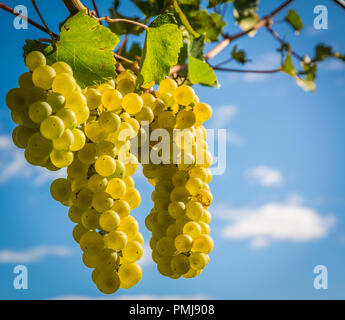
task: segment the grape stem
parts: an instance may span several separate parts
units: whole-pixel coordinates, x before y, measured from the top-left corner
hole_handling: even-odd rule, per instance
[[[181,21],[186,28],[189,33],[193,35],[193,37],[197,38],[201,35],[193,29],[184,13],[183,12],[180,7],[177,0],[174,0],[173,2],[173,6],[176,13],[178,14]]]
[[[20,16],[22,19],[26,21],[30,24],[34,26],[40,30],[50,35],[50,34],[46,27],[43,26],[29,18],[16,11],[12,8],[2,3],[0,3],[0,9],[2,9],[16,16]],[[51,32],[55,39],[56,38],[58,37],[55,33]]]
[[[112,19],[108,16],[104,16],[106,17],[96,18],[99,22],[106,20],[104,21],[107,21],[109,23],[126,22],[127,23],[136,25],[143,28],[148,31],[149,29],[149,27],[144,24],[143,24],[139,22],[127,19],[120,18]]]
[[[92,0],[92,4],[94,8],[96,14],[99,19],[100,15],[100,14],[95,0]]]
[[[48,32],[48,33],[50,36],[53,42],[54,44],[56,39],[54,36],[51,30],[50,30],[43,17],[39,10],[35,0],[31,0],[32,3],[43,24]]]
[[[231,72],[246,73],[256,73],[261,74],[259,73],[265,74],[276,73],[282,71],[281,68],[266,70],[255,70],[243,69],[227,68],[216,66],[211,66],[214,70]]]

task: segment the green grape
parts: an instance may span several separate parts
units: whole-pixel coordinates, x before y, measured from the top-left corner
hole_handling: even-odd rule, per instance
[[[117,230],[111,230],[105,237],[105,241],[106,247],[108,247],[114,250],[119,251],[123,249],[126,246],[127,242],[127,236],[124,232]]]
[[[207,255],[203,253],[199,252],[191,252],[191,253],[189,257],[190,266],[195,270],[200,270],[204,269],[207,264]]]
[[[56,74],[55,70],[51,67],[47,65],[43,66],[37,66],[33,72],[32,78],[34,85],[43,89],[46,90],[50,89],[52,86],[53,81],[56,75]]]
[[[72,144],[73,144],[74,140],[74,136],[71,130],[67,129],[65,129],[62,135],[58,138],[53,140],[53,145],[54,149],[65,151],[69,151]]]
[[[92,141],[96,143],[98,143],[105,139],[107,137],[108,133],[103,130],[98,121],[91,121],[86,124],[84,128],[84,131],[87,137]]]
[[[111,176],[115,172],[116,168],[116,164],[115,160],[111,157],[107,155],[102,155],[96,160],[95,165],[95,169],[97,173],[105,177]]]
[[[114,199],[119,199],[123,197],[126,192],[126,186],[123,180],[119,178],[114,178],[110,179],[106,188],[106,192],[110,194]]]
[[[56,116],[60,118],[63,122],[64,123],[64,127],[68,129],[74,129],[77,125],[77,121],[76,116],[73,110],[66,108],[61,108],[56,114]]]
[[[141,202],[141,198],[140,194],[138,190],[134,188],[126,188],[126,192],[122,199],[126,201],[129,205],[132,210],[136,209],[140,204]],[[128,171],[127,169],[126,167],[126,171]]]
[[[160,99],[164,102],[166,107],[169,108],[171,108],[174,104],[175,103],[173,95],[167,92],[165,92],[159,95]]]
[[[203,187],[203,183],[200,179],[191,177],[193,178],[189,178],[185,186],[187,190],[188,190],[191,195],[196,195]]]
[[[126,168],[122,161],[116,159],[115,161],[116,163],[116,169],[114,173],[110,178],[116,178],[125,179],[125,180],[122,180],[125,182],[126,188],[127,186],[126,181],[125,181],[127,178],[127,180],[131,178],[129,177],[125,177]],[[135,185],[130,185],[130,187],[133,187]]]
[[[12,111],[11,112],[11,118],[14,123],[19,125],[23,125],[23,120],[20,112]]]
[[[30,72],[25,72],[20,76],[18,80],[18,85],[19,83],[20,88],[27,89],[34,87],[34,85],[32,79],[32,73]]]
[[[126,247],[122,250],[122,254],[123,256],[126,260],[131,262],[135,262],[141,259],[143,255],[144,251],[142,245],[137,241],[128,241]]]
[[[77,85],[73,76],[68,73],[61,73],[57,74],[52,84],[52,88],[53,92],[57,92],[65,96],[66,97],[67,96],[74,91],[77,87]]]
[[[68,175],[75,179],[85,179],[89,169],[89,165],[81,162],[78,158],[74,157],[72,164],[67,168],[67,171]]]
[[[204,103],[199,103],[194,106],[193,110],[196,117],[196,120],[200,123],[202,123],[208,120],[209,120],[212,115],[212,109],[208,104]]]
[[[136,82],[136,76],[132,73],[130,71],[126,70],[127,71],[124,71],[119,74],[118,75],[116,79],[116,84],[117,84],[121,81],[125,79],[131,80],[132,82]]]
[[[65,128],[62,119],[56,116],[49,116],[41,122],[40,129],[41,134],[46,138],[51,140],[59,138],[63,133]]]
[[[114,270],[118,268],[120,262],[120,258],[116,252],[112,249],[108,248],[103,248],[96,256],[96,265],[97,269],[104,271],[109,271]]]
[[[130,208],[129,204],[125,201],[121,199],[122,200],[115,200],[112,209],[113,210],[119,215],[121,219],[129,215],[131,209]]]
[[[51,106],[53,113],[55,113],[59,111],[60,109],[64,108],[66,102],[64,96],[60,94],[55,92],[50,92],[47,98],[47,103]]]
[[[188,221],[183,227],[183,233],[186,234],[190,235],[193,239],[197,238],[200,234],[201,236],[201,227],[197,222],[193,221]]]
[[[13,134],[14,138],[17,142],[17,143],[23,147],[20,148],[26,148],[28,144],[28,142],[31,136],[35,133],[36,133],[36,130],[22,126],[18,126],[14,129]]]
[[[164,111],[160,113],[158,117],[158,124],[160,128],[173,128],[175,125],[176,119],[174,114],[170,111]]]
[[[112,90],[108,90],[102,93],[101,100],[102,103],[104,107],[108,109],[109,111],[121,109],[122,95],[119,90],[114,89],[110,89]]]
[[[120,125],[119,129],[116,131],[115,136],[117,140],[121,141],[125,141],[129,139],[134,137],[135,135],[133,128],[130,124],[126,122],[122,122]],[[120,148],[117,149],[120,150]]]
[[[170,215],[168,211],[162,208],[156,207],[156,206],[154,207],[158,210],[162,210],[163,211],[159,211],[157,215],[157,221],[159,224],[167,227],[174,222],[173,218]],[[167,198],[167,203],[168,205],[170,201]],[[158,203],[161,203],[161,201],[158,201]]]
[[[128,79],[123,79],[117,83],[117,90],[124,96],[135,91],[135,82],[132,81]]]
[[[30,105],[29,110],[29,116],[32,121],[39,124],[40,123],[45,119],[52,114],[52,109],[50,105],[46,102],[42,101],[37,101]]]
[[[202,234],[195,238],[194,238],[192,250],[194,252],[201,252],[205,254],[209,254],[212,251],[213,247],[213,241],[211,237],[209,235],[205,234]]]
[[[77,206],[77,207],[82,209],[86,209],[91,205],[93,198],[93,193],[89,190],[85,188],[82,188],[82,189],[72,192],[71,198],[72,200],[73,205]]]
[[[100,192],[105,191],[106,187],[108,183],[108,180],[104,177],[98,174],[94,174],[88,179],[88,183],[87,185],[89,189],[93,192]]]
[[[171,268],[174,273],[182,275],[183,274],[187,273],[190,268],[190,265],[188,257],[183,254],[179,254],[171,258]]]
[[[148,121],[150,124],[154,119],[154,114],[151,108],[147,106],[144,105],[141,110],[140,112],[135,115],[136,120],[140,123],[143,121]]]
[[[136,241],[140,243],[142,246],[144,243],[144,239],[143,235],[139,232],[134,236],[129,238],[131,240]]]
[[[199,166],[196,166],[189,171],[189,176],[192,178],[199,178],[202,182],[206,182],[207,176],[208,176],[208,172],[207,169],[204,168]]]
[[[142,107],[143,107],[143,103],[142,99],[138,94],[134,93],[128,93],[123,97],[122,104],[123,109],[131,115],[134,115],[141,111]]]
[[[178,104],[187,106],[193,102],[194,101],[195,93],[193,89],[189,86],[185,85],[181,85],[180,87],[176,88],[173,95],[175,100]]]
[[[87,100],[87,105],[91,111],[92,110],[96,109],[101,105],[102,101],[101,102],[102,97],[101,94],[97,89],[93,88],[87,88],[87,91],[85,92],[85,96]]]
[[[10,90],[9,90],[6,96],[6,104],[8,108],[12,111],[20,112],[26,110],[27,106],[25,98],[26,91],[24,89],[20,88],[14,88]]]
[[[180,252],[187,252],[191,250],[193,245],[193,239],[190,235],[186,234],[179,234],[175,239],[174,244],[176,249]]]
[[[94,230],[100,227],[99,226],[100,213],[95,210],[96,209],[90,208],[83,212],[83,213],[81,217],[81,222],[86,229],[93,230]]]
[[[172,201],[176,201],[187,202],[187,201],[190,196],[189,192],[188,191],[185,187],[175,187],[171,192],[170,196],[170,200]]]
[[[65,107],[68,108],[76,110],[83,108],[87,106],[87,100],[83,93],[78,90],[74,90],[66,96],[66,103]]]
[[[172,184],[176,187],[181,187],[185,185],[188,179],[188,172],[184,171],[176,171],[173,176],[172,179]]]
[[[69,199],[71,194],[71,182],[66,179],[60,178],[53,181],[50,187],[50,193],[54,200],[61,202],[65,201]]]
[[[160,94],[162,94],[166,92],[172,94],[173,94],[176,89],[177,89],[177,85],[175,81],[172,79],[166,79],[162,80],[159,86],[158,90]]]
[[[80,223],[78,223],[74,228],[72,234],[73,237],[76,242],[79,243],[81,238],[88,230],[84,228],[84,226]]]
[[[73,143],[70,148],[71,151],[77,151],[81,150],[84,146],[86,141],[86,139],[85,135],[82,130],[78,129],[73,129],[72,132],[74,137],[73,142]]]
[[[91,255],[84,252],[82,256],[82,260],[84,265],[89,268],[96,268],[97,266],[98,258],[97,260],[98,255]]]
[[[16,127],[12,132],[12,140],[15,146],[22,149],[25,149],[26,146],[17,139],[17,135],[18,127]]]
[[[107,82],[105,83],[103,83],[97,87],[97,89],[102,95],[105,91],[112,90],[114,89],[114,85]]]
[[[127,236],[133,236],[138,232],[139,228],[138,222],[137,221],[134,217],[130,216],[125,216],[127,217],[121,217],[121,221],[119,226],[117,230],[125,232]]]
[[[48,157],[51,152],[53,148],[52,142],[49,140],[45,138],[39,133],[34,133],[29,139],[27,144],[27,148],[30,153],[35,156],[41,158]]]
[[[102,270],[96,269],[94,269],[92,273],[92,280],[96,285],[97,283],[97,278],[101,271]],[[96,258],[94,259],[97,259],[97,255],[93,256]]]
[[[157,241],[156,248],[157,252],[162,256],[172,256],[175,252],[174,240],[171,238],[167,237],[163,237]]]
[[[117,131],[119,129],[121,122],[121,120],[119,116],[114,113],[110,111],[102,112],[99,118],[99,124],[104,131],[108,133]]]
[[[75,206],[71,206],[68,212],[68,216],[70,220],[74,223],[80,223],[81,221],[81,217],[84,211],[82,209]],[[72,189],[73,191],[73,186]]]
[[[101,250],[102,250],[104,246],[104,242],[103,238],[100,234],[95,231],[88,231],[82,235],[79,242],[81,250],[86,253],[91,255],[95,255],[96,254]]]
[[[133,287],[135,285],[141,280],[142,276],[142,270],[139,264],[135,263],[127,263],[120,266],[118,272],[119,278],[120,276],[121,287],[125,287],[123,285],[127,288]]]
[[[102,212],[111,209],[114,203],[114,201],[111,196],[108,193],[104,192],[97,192],[93,194],[92,203],[92,205],[97,211]]]
[[[61,61],[60,61],[53,63],[51,67],[55,70],[56,74],[67,73],[73,76],[73,71],[71,67],[66,63]]]
[[[206,207],[210,206],[213,200],[213,197],[210,191],[208,190],[202,189],[197,193],[196,197],[201,204]]]
[[[176,118],[176,122],[177,128],[182,129],[188,128],[193,126],[195,124],[196,118],[194,112],[191,110],[182,110],[177,114]]]
[[[46,101],[48,94],[44,89],[36,87],[34,87],[25,90],[25,104],[28,106],[37,101]]]
[[[160,98],[156,99],[152,108],[153,110],[153,112],[156,117],[159,116],[160,113],[164,111],[165,107],[164,100],[163,102]]]
[[[143,100],[143,105],[149,107],[152,111],[153,109],[153,107],[156,99],[155,98],[151,93],[145,93],[141,96]]]
[[[48,161],[49,157],[50,156],[45,156],[41,157],[34,154],[28,149],[26,149],[24,153],[25,158],[28,163],[35,166],[44,166],[44,164]]]
[[[54,166],[61,168],[69,166],[73,161],[74,156],[73,153],[74,152],[65,151],[53,149],[53,150],[50,155],[50,159]]]
[[[99,222],[101,228],[106,231],[109,232],[113,230],[117,229],[120,224],[120,217],[115,211],[111,210],[106,210],[101,214]]]
[[[171,217],[176,219],[179,216],[181,216],[185,214],[185,211],[186,207],[184,203],[185,202],[177,201],[171,201],[168,207],[168,211]]]
[[[94,164],[97,158],[97,152],[96,145],[92,143],[86,143],[82,149],[78,152],[78,157],[80,161],[86,164]]]
[[[172,276],[174,273],[171,267],[171,263],[172,257],[160,257],[158,260],[157,264],[157,268],[159,272],[160,273],[165,276]]]
[[[85,106],[81,108],[71,108],[74,112],[76,116],[78,126],[79,125],[85,123],[89,119],[90,113],[89,107]]]
[[[209,225],[202,221],[198,220],[199,225],[200,225],[202,230],[202,234],[206,234],[209,235],[211,230]]]
[[[204,211],[202,204],[199,202],[195,201],[191,200],[193,201],[189,201],[186,206],[186,216],[193,220],[199,220],[203,214],[203,209]]]
[[[208,224],[211,222],[211,215],[208,210],[204,209],[202,217],[201,216],[200,221],[205,223]]]
[[[195,270],[192,268],[190,268],[187,273],[183,274],[182,276],[185,278],[190,278],[197,277],[201,272],[201,270]]]
[[[170,225],[169,225],[166,231],[166,236],[172,238],[176,238],[180,233],[181,235],[182,231],[180,227],[175,223],[174,223]]]
[[[34,71],[38,66],[42,66],[46,65],[46,59],[43,53],[42,53],[38,51],[33,51],[28,54],[27,55],[25,59],[25,64],[28,68],[30,71]]]

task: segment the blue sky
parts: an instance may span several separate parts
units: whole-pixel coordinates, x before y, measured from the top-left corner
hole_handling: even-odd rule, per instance
[[[345,109],[345,65],[331,59],[320,65],[316,93],[307,93],[300,89],[289,76],[282,74],[259,76],[230,73],[217,73],[221,89],[195,88],[201,100],[213,105],[214,118],[206,124],[208,128],[228,128],[227,165],[225,174],[214,177],[211,183],[214,200],[211,210],[213,217],[211,224],[215,247],[211,255],[211,262],[198,278],[173,280],[162,277],[150,259],[148,250],[142,264],[144,273],[142,281],[131,290],[119,290],[112,298],[157,298],[268,299],[345,299],[345,293],[345,182],[344,165]],[[49,183],[55,177],[25,163],[22,152],[11,145],[10,134],[14,127],[4,101],[0,110],[0,195],[2,220],[0,226],[0,299],[46,299],[62,297],[103,298],[90,280],[90,270],[82,265],[80,249],[70,236],[74,225],[67,219],[67,210],[49,196]],[[343,34],[345,11],[330,1],[297,1],[291,7],[296,8],[304,20],[305,28],[298,37],[284,24],[276,24],[276,30],[290,41],[297,52],[313,55],[313,46],[320,42],[331,44],[335,50],[345,53],[345,46]],[[21,49],[25,39],[47,37],[31,26],[26,30],[14,30],[13,16],[0,11],[2,36],[0,92],[3,101],[8,90],[16,86],[19,75],[25,71]],[[260,30],[255,38],[242,38],[235,44],[247,50],[248,57],[254,61],[247,68],[271,69],[278,66],[277,42],[264,30]],[[150,236],[143,222],[152,205],[147,181],[139,173],[134,177],[143,199],[141,206],[133,212],[139,221],[147,244]],[[50,27],[56,32],[58,23],[66,18],[67,12],[60,2],[37,1]],[[28,267],[29,290],[16,290],[13,286],[13,267],[22,263]],[[319,3],[328,7],[328,30],[317,31],[313,27],[313,9]],[[318,265],[325,265],[328,270],[328,290],[316,290],[313,285],[314,269]],[[278,1],[264,1],[259,14],[269,13]],[[19,2],[28,6],[30,18],[39,20],[28,0]],[[105,14],[113,1],[103,0],[100,14]],[[231,47],[214,60],[220,61],[227,57]],[[124,12],[135,12],[129,3],[122,7]],[[231,21],[227,27],[230,32],[235,32],[236,28]],[[9,0],[5,3],[13,6],[19,3]]]

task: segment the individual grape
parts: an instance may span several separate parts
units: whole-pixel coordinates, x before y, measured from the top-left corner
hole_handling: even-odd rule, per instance
[[[201,189],[196,195],[196,197],[201,204],[207,207],[210,206],[213,200],[213,197],[210,191],[209,190]]]
[[[187,201],[190,196],[189,192],[188,191],[185,187],[175,187],[172,191],[170,195],[170,200],[172,201],[176,201],[187,202]]]
[[[117,230],[125,232],[127,235],[128,236],[133,236],[138,232],[139,228],[139,227],[138,223],[134,217],[131,216],[127,216],[122,218],[119,226]]]
[[[103,130],[98,121],[91,121],[86,124],[84,128],[84,131],[87,137],[93,142],[98,143],[105,139],[106,138],[108,134]]]
[[[53,92],[57,92],[65,96],[66,97],[71,93],[77,88],[77,85],[73,76],[68,73],[58,73],[53,81],[52,86],[52,88]]]
[[[82,188],[82,189],[72,192],[71,198],[72,200],[73,205],[74,205],[77,207],[82,209],[86,209],[91,206],[92,201],[93,199],[93,195],[91,191],[86,188]]]
[[[209,224],[206,223],[202,221],[198,220],[199,225],[201,226],[202,234],[205,234],[209,235],[211,230]]]
[[[195,93],[193,89],[189,86],[185,85],[180,85],[174,92],[174,98],[175,100],[178,104],[187,106],[191,104],[193,102],[195,95]]]
[[[196,166],[189,171],[189,176],[192,178],[197,178],[201,180],[202,182],[206,182],[206,181],[208,174],[207,168],[206,170],[205,168],[198,166]]]
[[[208,210],[204,209],[202,217],[201,216],[200,221],[205,223],[208,224],[211,222],[211,215]]]
[[[108,193],[104,192],[97,192],[93,194],[92,203],[92,205],[97,211],[102,212],[111,209],[114,203],[114,201],[111,196]]]
[[[115,211],[111,210],[105,210],[101,215],[99,221],[100,227],[104,230],[108,232],[117,229],[120,224],[120,217]]]
[[[126,201],[129,205],[132,210],[133,210],[139,206],[141,202],[141,198],[140,194],[138,190],[134,188],[128,188],[127,187],[126,192],[122,199]]]
[[[126,187],[129,185],[125,182],[129,179],[131,179],[131,177],[125,177],[126,169],[126,168],[122,161],[116,159],[115,161],[116,163],[116,169],[114,173],[111,177],[112,178],[116,178],[125,179],[123,180],[125,183]],[[128,187],[132,187],[135,185],[131,185]],[[129,182],[131,182],[130,180]]]
[[[209,235],[205,234],[202,234],[195,238],[194,238],[192,250],[194,252],[201,252],[205,254],[209,254],[212,251],[213,247],[213,241]]]
[[[70,148],[71,151],[78,151],[82,149],[84,147],[86,140],[85,134],[79,129],[73,129],[72,132],[74,137],[73,142],[73,143]]]
[[[80,239],[80,242],[79,242],[81,250],[86,253],[92,255],[97,254],[104,246],[104,242],[103,238],[100,234],[95,231],[86,231],[88,232],[84,233]]]
[[[96,89],[91,87],[92,88],[87,88],[86,93],[85,91],[85,96],[87,100],[87,106],[88,106],[90,110],[92,110],[96,109],[101,105],[102,101],[101,102],[102,97],[101,93]]]
[[[172,238],[176,238],[180,233],[181,235],[182,231],[180,227],[175,223],[169,225],[166,231],[166,236]]]
[[[51,67],[47,65],[43,65],[45,66],[37,66],[33,72],[32,78],[34,85],[43,89],[46,90],[50,89],[52,86],[53,81],[56,75],[56,74],[55,70]]]
[[[59,138],[63,133],[65,128],[64,125],[63,121],[59,117],[55,116],[50,116],[43,120],[40,126],[40,131],[42,135],[46,138],[51,140]]]
[[[157,116],[163,111],[164,111],[165,107],[164,100],[163,102],[160,98],[156,99],[154,103],[152,108],[153,110],[154,115]]]
[[[128,79],[123,79],[117,83],[117,90],[124,96],[135,91],[135,83],[132,81]]]
[[[77,191],[83,188],[88,188],[88,180],[85,178],[73,178],[72,183],[72,192]],[[69,174],[68,176],[71,178],[72,178]]]
[[[160,98],[164,103],[167,108],[171,108],[174,104],[175,103],[173,95],[167,92],[165,92],[159,95]]]
[[[84,211],[82,211],[84,210],[75,206],[71,206],[68,212],[68,216],[71,221],[75,223],[80,223],[81,221],[81,217]],[[73,186],[72,189],[73,191]]]
[[[52,109],[50,105],[46,102],[42,101],[37,101],[30,105],[29,110],[29,116],[32,121],[39,124],[40,123],[46,118],[52,114]]]
[[[187,273],[190,267],[190,265],[188,257],[183,254],[179,254],[171,258],[171,268],[174,273],[182,275],[183,274]]]
[[[160,113],[158,117],[158,121],[159,127],[164,128],[172,128],[175,126],[176,120],[175,115],[170,111],[164,111]]]
[[[170,257],[160,257],[159,259],[158,257],[157,268],[159,272],[160,273],[165,276],[172,276],[174,272],[173,271],[171,267],[171,262],[172,258]]]
[[[175,187],[181,187],[185,185],[188,180],[188,172],[184,171],[176,171],[173,176],[172,178],[172,182]]]
[[[111,176],[111,175],[115,173],[116,168],[116,164],[115,160],[111,157],[107,155],[102,155],[96,160],[95,165],[95,169],[97,173],[105,177]]]
[[[148,121],[150,124],[154,119],[154,114],[151,108],[145,105],[144,105],[141,110],[140,112],[135,115],[136,120],[140,123],[144,121]]]
[[[168,207],[168,211],[171,217],[175,218],[175,219],[179,216],[181,216],[185,214],[185,207],[186,209],[184,202],[176,201],[171,201]]]
[[[74,141],[74,136],[71,130],[67,129],[65,129],[62,135],[58,138],[53,140],[53,145],[54,149],[65,151],[69,151]]]
[[[97,269],[104,271],[112,271],[118,268],[119,267],[120,259],[119,255],[113,249],[109,248],[103,248],[96,256],[96,265]]]
[[[54,166],[61,168],[69,166],[73,161],[73,159],[74,157],[72,152],[59,150],[54,149],[51,153],[50,155],[50,159]]]
[[[66,102],[64,96],[60,94],[55,92],[50,92],[47,98],[47,103],[51,106],[53,114],[59,111],[60,109],[64,108]]]
[[[107,192],[115,199],[119,199],[123,197],[126,192],[126,185],[122,179],[118,178],[112,178],[114,179],[110,179],[106,188],[106,192]]]
[[[24,96],[26,106],[30,106],[33,103],[37,101],[46,101],[48,96],[48,94],[44,89],[36,87],[35,87],[25,90],[25,98]]]
[[[139,264],[135,263],[127,263],[120,266],[118,272],[119,277],[120,277],[121,286],[122,288],[124,283],[127,288],[128,288],[132,287],[137,284],[141,280],[142,276],[142,270]]]
[[[43,158],[49,156],[52,150],[53,146],[51,141],[45,138],[39,133],[36,133],[32,135],[28,141],[27,145],[27,149],[31,154],[37,156],[35,157]]]
[[[163,237],[157,241],[156,248],[157,252],[162,256],[172,256],[176,250],[174,244],[174,240],[171,238],[167,237]]]
[[[82,255],[82,260],[84,265],[89,268],[96,268],[97,266],[97,261],[98,255],[91,255],[84,252]]]
[[[196,118],[194,112],[191,110],[182,110],[177,114],[176,119],[176,124],[177,128],[182,129],[183,129],[191,127],[195,124]]]
[[[174,244],[176,249],[180,252],[188,252],[192,249],[193,243],[193,238],[187,234],[179,234],[175,239]]]
[[[27,55],[25,59],[25,64],[28,68],[30,71],[34,71],[38,66],[42,66],[46,65],[46,59],[43,53],[42,53],[38,51],[33,51],[28,54]]]
[[[98,174],[94,174],[88,179],[88,183],[87,185],[89,189],[93,192],[100,192],[105,191],[108,182],[106,178]]]
[[[121,199],[119,200],[115,200],[112,209],[113,210],[119,215],[121,219],[129,215],[131,209],[128,203],[125,201]]]
[[[130,118],[125,119],[125,122],[130,124],[133,129],[133,135],[130,137],[132,138],[137,135],[138,132],[140,128],[140,123],[134,118],[128,117]]]
[[[68,129],[74,129],[77,125],[77,121],[75,113],[73,110],[66,108],[61,108],[56,114],[56,116],[60,118],[63,122],[64,123],[64,127]]]
[[[28,144],[28,142],[31,136],[35,133],[36,133],[36,130],[22,126],[20,125],[15,128],[13,132],[13,136],[12,136],[21,147],[22,148],[26,148]]]
[[[136,76],[132,73],[126,70],[126,71],[121,72],[117,77],[116,80],[116,84],[117,84],[121,81],[125,79],[130,80],[135,83],[136,81]]]
[[[152,110],[154,105],[155,100],[156,100],[154,96],[151,94],[149,93],[145,93],[141,96],[143,101],[143,106],[147,106],[148,107]]]
[[[143,255],[144,251],[142,245],[137,241],[128,241],[125,248],[122,250],[122,254],[124,258],[128,261],[133,262],[135,262],[141,259]]]
[[[56,74],[67,73],[73,76],[73,71],[71,67],[66,63],[61,61],[59,61],[54,63],[53,63],[51,67],[55,70]]]
[[[200,270],[204,269],[207,264],[207,255],[203,253],[199,252],[191,252],[190,256],[189,257],[190,266],[195,270]]]
[[[34,85],[32,79],[32,73],[30,72],[25,72],[20,76],[18,80],[18,85],[19,83],[20,88],[27,89],[34,87]]]
[[[69,176],[75,179],[85,179],[89,169],[89,165],[81,162],[78,158],[74,157],[72,164],[67,168],[67,172]]]
[[[187,222],[183,227],[183,233],[186,234],[190,235],[193,239],[199,237],[197,236],[201,235],[201,227],[198,223],[194,221],[189,221],[191,222]]]
[[[100,227],[99,226],[100,213],[95,210],[96,209],[90,208],[83,212],[83,213],[81,217],[81,222],[86,229],[90,230],[94,230]]]
[[[117,131],[119,129],[121,122],[121,120],[119,116],[114,113],[110,111],[106,111],[101,114],[99,118],[99,124],[102,129],[106,132],[108,133]]]
[[[119,289],[120,285],[120,279],[117,273],[115,272],[110,273],[106,271],[101,271],[97,277],[97,287],[102,293],[107,294],[112,294],[116,292]]]
[[[122,95],[119,90],[114,89],[110,89],[112,90],[108,90],[102,93],[101,100],[101,102],[105,108],[106,108],[110,111],[114,110],[118,110],[121,109]]]
[[[136,241],[140,243],[142,246],[144,243],[144,239],[143,235],[139,232],[134,236],[129,238],[131,240]]]
[[[111,230],[105,237],[105,242],[106,246],[114,250],[119,251],[126,247],[127,241],[127,235],[123,231],[117,230]]]
[[[166,92],[172,94],[173,94],[176,89],[177,89],[177,85],[175,81],[171,79],[166,79],[162,80],[159,86],[158,90],[160,94],[162,94]]]
[[[127,112],[131,115],[134,115],[141,111],[141,110],[143,106],[143,101],[141,97],[138,94],[134,93],[127,93],[123,98],[122,102],[122,106],[126,112]]]
[[[97,149],[95,144],[91,143],[86,143],[82,149],[78,152],[78,157],[80,161],[86,164],[94,164],[97,158]]]
[[[212,115],[212,109],[208,104],[204,103],[199,103],[194,106],[193,110],[196,117],[196,121],[197,121],[200,123],[202,123],[208,120],[209,120]]]
[[[204,210],[202,205],[200,202],[191,200],[186,205],[186,216],[193,220],[199,220],[203,213],[203,209]]]
[[[50,156],[45,156],[41,157],[34,154],[28,149],[27,148],[24,152],[24,156],[27,162],[32,165],[37,166],[44,166],[44,164],[48,161],[49,157]]]
[[[71,182],[66,179],[60,178],[53,181],[50,187],[50,193],[54,200],[61,202],[68,200],[71,194]]]
[[[23,125],[23,120],[20,112],[12,111],[11,112],[11,118],[14,123],[19,125]]]
[[[78,223],[74,228],[72,234],[73,237],[76,242],[79,243],[81,238],[88,230],[84,228],[84,226],[80,223]]]
[[[27,106],[25,98],[25,90],[21,88],[14,88],[10,90],[9,90],[6,96],[6,104],[8,108],[12,111],[20,112],[26,110]]]

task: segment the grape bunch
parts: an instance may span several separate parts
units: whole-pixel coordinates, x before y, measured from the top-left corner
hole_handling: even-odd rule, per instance
[[[41,52],[33,51],[27,55],[25,62],[29,70],[19,77],[19,88],[10,89],[6,97],[6,103],[10,110],[13,121],[18,125],[14,130],[12,135],[15,146],[25,149],[25,157],[30,164],[41,166],[54,171],[67,166],[67,178],[56,179],[51,185],[50,191],[53,198],[69,208],[68,217],[76,225],[73,230],[73,237],[83,251],[82,261],[88,268],[93,268],[92,279],[100,291],[107,294],[113,293],[120,288],[130,288],[139,282],[142,276],[142,269],[137,262],[143,255],[143,237],[139,231],[138,222],[129,212],[138,207],[142,200],[131,176],[137,169],[138,161],[134,155],[130,153],[130,139],[135,137],[139,129],[139,122],[130,116],[141,110],[143,104],[140,96],[132,92],[131,74],[125,72],[117,77],[117,86],[121,91],[115,89],[115,81],[109,81],[98,86],[87,87],[83,91],[77,84],[70,66],[62,61],[48,66],[45,56]]]
[[[150,130],[165,129],[168,134],[168,141],[150,141],[150,148],[161,154],[162,163],[156,164],[152,162],[143,165],[143,173],[155,188],[151,196],[154,206],[145,221],[146,226],[152,233],[150,244],[152,251],[152,258],[157,264],[158,271],[163,275],[176,279],[181,276],[189,278],[198,276],[209,261],[209,254],[213,248],[213,242],[210,236],[210,224],[211,216],[208,210],[213,198],[208,185],[212,177],[209,167],[213,161],[206,142],[206,129],[201,125],[211,117],[212,109],[208,104],[200,103],[192,88],[186,85],[177,86],[176,82],[171,79],[165,79],[160,84],[158,89],[155,93],[156,98],[146,96],[142,98],[150,103],[154,117],[147,119],[150,123]]]

